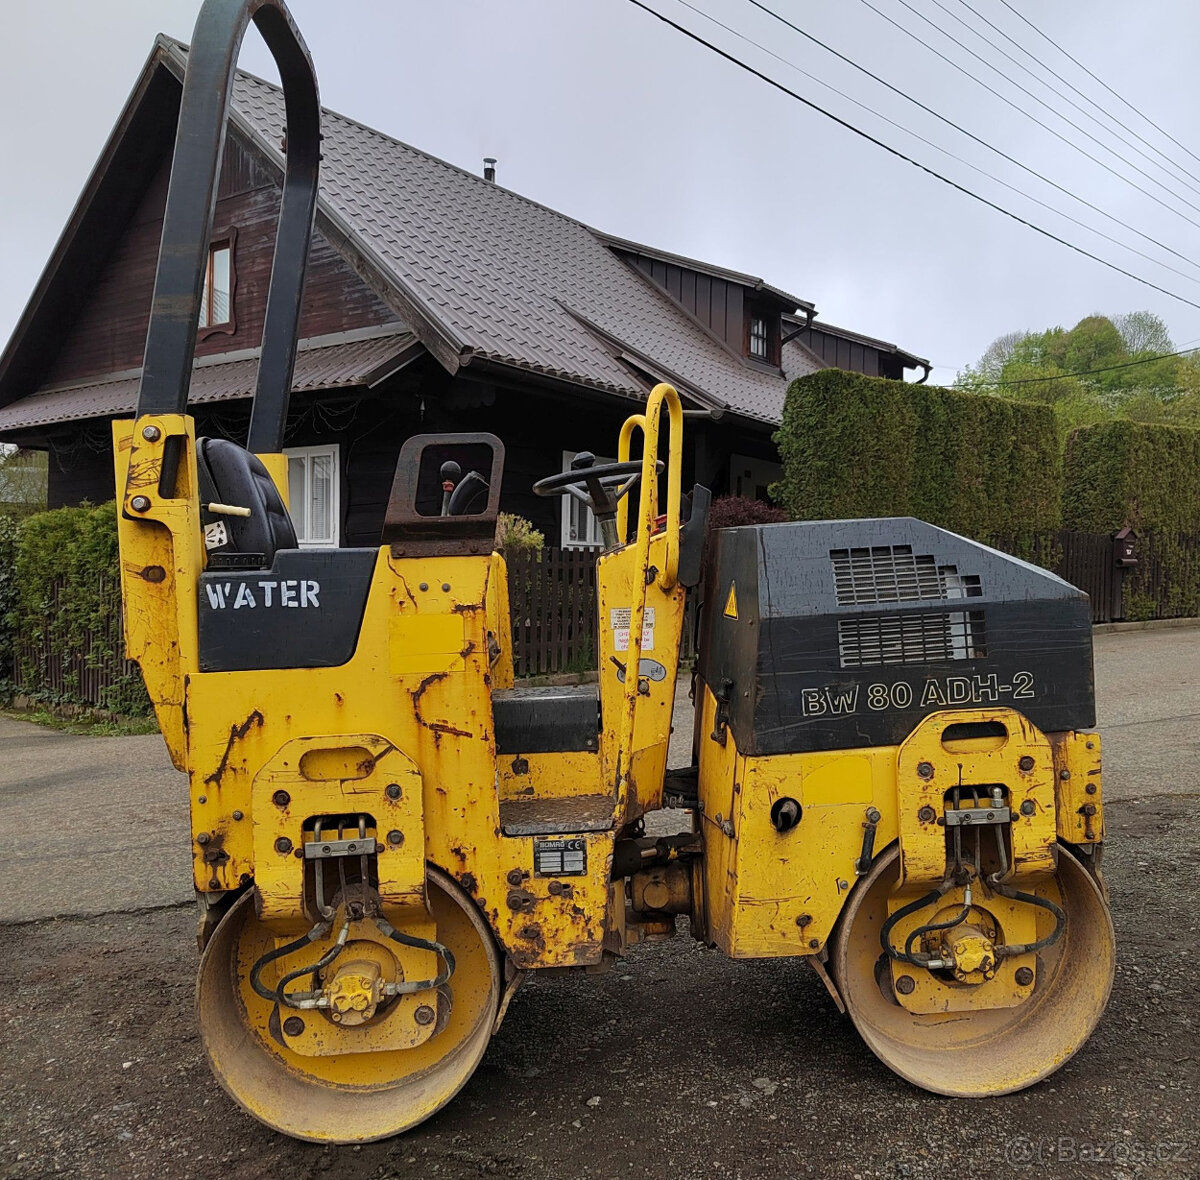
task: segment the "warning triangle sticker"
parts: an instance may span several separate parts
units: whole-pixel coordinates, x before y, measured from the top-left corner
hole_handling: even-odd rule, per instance
[[[738,618],[738,613],[736,595],[736,584],[731,582],[730,590],[723,613],[725,617],[735,620]]]

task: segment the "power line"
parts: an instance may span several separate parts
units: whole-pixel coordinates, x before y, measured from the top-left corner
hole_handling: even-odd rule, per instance
[[[985,24],[1037,65],[1063,84],[1106,117],[1110,121],[1123,129],[1177,170],[1181,175],[1193,180],[1200,182],[1200,178],[1189,171],[1161,149],[1152,143],[1136,130],[1120,119],[1108,109],[1074,84],[1047,63],[1038,57],[1003,29],[997,25],[975,7],[967,0],[957,0],[960,4],[974,14],[976,18]],[[1028,73],[1034,76],[1026,67],[1020,66]],[[1133,147],[1128,141],[1122,139],[1128,146]],[[1092,115],[1087,116],[1098,123]],[[1081,109],[1076,104],[1072,103],[1077,109]],[[1049,85],[1043,81],[1042,85]],[[1009,60],[1013,60],[1010,56]]]
[[[1122,104],[1199,163],[1200,157],[1193,152],[1177,139],[1112,88],[1081,62],[1034,24],[1006,0],[998,0],[1013,14],[1113,96],[1119,100]]]
[[[972,73],[963,66],[932,46],[918,35],[881,10],[868,0],[860,0],[864,5],[894,27],[921,45],[927,50],[1071,148],[1170,212],[1200,229],[1200,223],[1174,207],[1078,145]],[[1037,102],[1042,101],[1009,78],[980,56],[943,30],[904,0],[895,0],[900,4],[973,57],[996,72]],[[1123,159],[1065,116],[1059,115],[1061,119],[1118,158]],[[1200,208],[1176,194],[1172,195],[1198,213]],[[1163,185],[1152,177],[1146,177],[1164,189]],[[1131,164],[1140,175],[1148,175]]]
[[[1020,216],[929,167],[829,111],[663,14],[641,0],[628,0],[635,6],[726,60],[856,135],[997,212],[1051,240],[1119,274],[1184,304],[1200,310],[1200,304],[1137,275],[1082,248]]]
[[[840,52],[758,0],[747,0],[750,4],[911,104],[984,148],[1096,213],[1194,267],[1194,260],[1108,212],[1056,182],[955,122]],[[1149,256],[1058,210],[952,154],[870,108],[801,70],[793,64],[683,0],[677,1],[794,69],[866,110],[967,166],[1059,215],[1144,258]],[[1150,258],[1157,264],[1185,278],[1192,277],[1163,262]]]
[[[1183,176],[1176,175],[1150,156],[1135,144],[1120,134],[1104,124],[1082,106],[1060,90],[1041,78],[1001,46],[983,33],[973,27],[950,9],[940,0],[929,0],[937,8],[1019,69],[1058,98],[1064,101],[1081,114],[1092,122],[1106,134],[1111,136],[1135,152],[1153,166],[1166,174],[1172,183],[1182,184],[1184,188],[1196,195],[1200,195],[1200,189],[1188,181],[1195,179],[1185,172]],[[1112,149],[1101,143],[1102,147],[1131,167],[1138,168],[1133,163]],[[958,0],[961,4],[986,24],[991,24],[983,17],[965,0]],[[1065,118],[1050,104],[1045,99],[1035,98],[1038,102],[1061,118]],[[1138,169],[1139,173],[1146,176],[1154,183],[1178,196],[1160,181],[1144,172],[1144,170]],[[1020,85],[1006,75],[1002,73],[993,66],[988,66],[1014,85]],[[997,29],[1014,47],[1021,48],[1017,43]],[[1101,142],[1088,135],[1095,142]],[[1037,58],[1032,58],[1038,65]],[[1026,89],[1023,93],[1030,94]]]
[[[1192,347],[1116,365],[1092,369],[1066,372],[1051,376],[980,382],[972,381],[968,383],[972,388],[1023,385],[1048,382],[1127,369],[1200,351],[1200,348]]]
[[[940,26],[906,0],[894,0],[921,20],[940,33],[966,53],[1035,102],[1074,129],[1100,148],[1105,151],[1151,183],[1156,185],[1174,198],[1200,214],[1200,208],[1180,193],[1148,173],[1142,168],[1119,152],[1112,148],[1075,122],[1042,98],[1032,92],[987,59]],[[939,0],[929,0],[932,4],[951,18],[978,37],[991,47],[1016,64],[1015,60],[1002,49],[1000,49],[992,42],[982,34],[972,29],[959,17],[953,13]],[[1059,135],[1040,121],[1035,120],[1043,127],[1054,134]],[[1133,183],[1110,168],[1114,175],[1119,176],[1128,183]],[[1082,110],[1078,105],[1067,99],[1077,110]],[[1072,142],[1060,135],[1057,136],[1065,142],[1070,143]],[[1028,111],[1022,111],[1027,117],[1034,118]],[[1184,185],[1194,192],[1198,191],[1189,185]],[[1177,182],[1176,178],[1167,173],[1171,180]],[[1110,134],[1113,134],[1108,128],[1101,128]],[[1049,89],[1051,89],[1046,82],[1040,82]],[[1066,97],[1055,91],[1053,91],[1060,97]],[[1145,193],[1155,199],[1152,194]],[[1178,213],[1178,209],[1172,211]],[[1021,110],[1018,106],[1016,109]],[[1163,205],[1167,208],[1171,207]]]

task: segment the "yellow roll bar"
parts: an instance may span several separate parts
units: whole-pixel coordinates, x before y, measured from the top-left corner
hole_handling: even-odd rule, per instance
[[[626,419],[621,428],[618,449],[618,462],[628,462],[630,458],[632,435],[635,429],[641,430],[643,437],[643,449],[645,445],[645,436],[646,418],[644,414],[635,414]],[[628,543],[628,497],[622,497],[617,504],[617,527],[618,539],[621,544]],[[657,504],[658,484],[656,479],[652,482],[653,500],[652,516],[657,519]]]
[[[618,461],[629,461],[633,430],[640,429],[643,435],[642,473],[640,479],[638,521],[638,542],[642,566],[648,559],[649,541],[658,513],[658,482],[657,463],[662,404],[666,402],[669,415],[667,474],[667,555],[663,570],[658,573],[658,584],[666,591],[675,585],[678,568],[680,522],[683,412],[678,393],[670,384],[660,383],[651,390],[644,414],[631,415],[622,425],[618,447]],[[628,505],[623,497],[617,508],[617,529],[619,542],[624,543],[628,540]]]
[[[616,764],[619,812],[623,813],[629,793],[629,781],[635,738],[635,727],[647,592],[652,581],[665,593],[672,592],[677,582],[679,557],[683,413],[678,393],[672,386],[661,382],[650,391],[644,415],[632,415],[623,425],[619,442],[619,455],[627,460],[633,429],[643,430],[643,451],[639,495],[639,511],[635,568],[642,574],[637,578],[640,588],[632,602],[622,711]],[[668,407],[669,425],[667,472],[667,514],[663,568],[650,578],[650,547],[657,511],[657,455],[663,402]],[[619,536],[623,541],[628,517],[618,520]]]

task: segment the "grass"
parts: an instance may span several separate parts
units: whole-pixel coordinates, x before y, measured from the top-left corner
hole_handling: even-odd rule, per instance
[[[79,714],[72,716],[61,715],[44,708],[29,710],[10,709],[0,710],[0,715],[15,720],[30,722],[75,735],[95,737],[114,737],[143,735],[159,733],[156,717],[116,717],[104,714]]]

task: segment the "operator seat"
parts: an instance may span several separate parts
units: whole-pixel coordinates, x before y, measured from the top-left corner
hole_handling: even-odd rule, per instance
[[[201,518],[205,528],[205,541],[210,553],[260,554],[262,567],[270,568],[276,551],[298,548],[296,534],[287,508],[273,480],[260,460],[247,449],[225,439],[202,438],[197,440],[197,462]],[[250,516],[214,514],[207,509],[210,503],[248,508]]]

